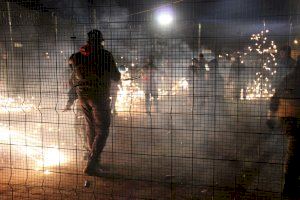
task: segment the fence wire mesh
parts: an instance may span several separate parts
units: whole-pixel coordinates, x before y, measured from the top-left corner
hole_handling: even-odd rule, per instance
[[[280,199],[285,181],[284,166],[287,149],[287,138],[278,120],[271,130],[267,125],[270,100],[288,71],[280,55],[281,47],[288,44],[291,48],[291,63],[299,54],[298,39],[300,30],[298,16],[300,6],[297,0],[280,1],[254,0],[180,0],[176,1],[156,0],[143,1],[135,0],[23,0],[5,1],[1,0],[0,5],[0,134],[0,199]],[[104,38],[104,48],[112,53],[121,76],[121,81],[111,81],[110,102],[111,112],[109,134],[104,150],[101,155],[101,167],[104,171],[103,177],[86,176],[83,171],[89,158],[89,146],[86,134],[85,119],[80,103],[76,99],[68,111],[66,104],[71,97],[69,80],[73,70],[69,64],[69,57],[86,44],[88,31],[99,28]]]

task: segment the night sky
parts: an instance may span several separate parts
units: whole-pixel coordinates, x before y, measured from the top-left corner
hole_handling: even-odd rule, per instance
[[[298,24],[299,19],[298,15],[300,8],[300,4],[298,0],[209,0],[189,0],[177,1],[149,0],[145,1],[135,0],[117,0],[113,1],[103,0],[98,1],[94,0],[85,1],[77,0],[73,1],[69,0],[34,0],[22,1],[18,0],[17,3],[30,9],[47,12],[54,12],[58,15],[64,18],[70,18],[73,16],[88,16],[92,7],[100,8],[101,7],[120,7],[128,10],[130,15],[129,22],[140,23],[148,23],[153,13],[153,8],[172,2],[178,2],[173,4],[176,12],[176,18],[178,26],[177,32],[179,37],[186,38],[191,37],[193,38],[198,36],[198,24],[202,23],[202,30],[201,35],[203,44],[212,49],[222,46],[227,43],[229,47],[237,48],[239,46],[243,46],[243,43],[247,42],[250,35],[259,31],[263,28],[264,21],[268,29],[272,30],[272,36],[277,38],[281,43],[286,43],[287,35],[297,35],[299,32]],[[188,40],[188,42],[191,46],[192,40]],[[290,24],[294,25],[291,30]]]

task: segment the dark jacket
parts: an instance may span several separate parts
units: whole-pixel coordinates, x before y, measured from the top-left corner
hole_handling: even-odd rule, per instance
[[[73,87],[75,87],[78,95],[92,96],[96,92],[107,97],[109,96],[110,84],[111,80],[118,81],[120,80],[120,73],[117,68],[112,54],[108,51],[99,46],[92,48],[88,44],[81,49],[81,51],[74,54],[70,57],[70,61],[74,67],[74,69],[71,82],[73,83]]]
[[[276,73],[274,77],[273,84],[273,85],[275,88],[282,87],[281,83],[284,78],[288,75],[295,70],[296,65],[296,61],[290,57],[289,57],[285,59],[279,59],[277,68],[276,69]]]
[[[283,99],[292,100],[293,104],[294,104],[295,108],[299,108],[300,102],[300,70],[298,65],[297,68],[292,71],[286,76],[283,79],[277,87],[275,93],[271,99],[270,109],[272,112],[276,112],[279,108],[280,99]]]

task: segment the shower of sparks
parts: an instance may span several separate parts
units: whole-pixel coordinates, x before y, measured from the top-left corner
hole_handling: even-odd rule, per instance
[[[35,109],[35,105],[32,104],[27,102],[22,98],[20,97],[16,98],[6,97],[0,96],[0,113],[15,113],[28,112],[34,109]]]
[[[249,52],[256,53],[262,60],[262,66],[260,66],[261,69],[262,70],[256,73],[256,79],[249,84],[246,89],[246,95],[245,100],[252,100],[259,99],[263,98],[268,99],[272,97],[275,91],[275,90],[272,86],[272,78],[276,73],[276,69],[277,64],[275,56],[275,53],[277,53],[277,47],[273,40],[269,44],[266,44],[268,40],[267,35],[269,32],[269,30],[264,30],[257,34],[253,34],[250,39],[255,42],[255,45],[248,47]],[[244,100],[243,94],[240,99]],[[240,92],[243,93],[243,91]]]
[[[116,109],[118,113],[127,112],[134,110],[139,105],[138,101],[139,102],[143,99],[145,95],[143,91],[140,89],[139,85],[129,78],[131,78],[130,75],[127,71],[124,74],[123,72],[121,76],[122,81],[120,85],[118,85],[118,90],[115,108]]]
[[[68,162],[68,160],[64,154],[59,151],[59,148],[55,147],[55,146],[47,148],[45,147],[41,147],[41,142],[36,139],[18,131],[13,130],[6,125],[0,123],[0,142],[3,144],[9,144],[13,150],[28,158],[32,159],[35,163],[35,170],[42,170],[43,168],[45,174],[50,174],[50,170],[45,170],[45,168],[62,165]]]
[[[121,83],[118,87],[117,97],[116,101],[115,108],[118,113],[124,113],[134,111],[142,111],[141,105],[144,105],[143,101],[145,101],[145,93],[142,88],[142,87],[139,83],[134,80],[131,79],[131,74],[127,71],[123,73],[122,72]],[[175,83],[170,90],[164,89],[162,88],[167,88],[166,87],[159,83],[158,85],[162,85],[162,87],[158,87],[157,89],[158,95],[159,96],[158,100],[163,100],[164,97],[172,95],[176,95],[183,92],[183,91],[187,91],[189,86],[187,81],[186,78],[179,78]],[[162,80],[163,82],[163,77]]]

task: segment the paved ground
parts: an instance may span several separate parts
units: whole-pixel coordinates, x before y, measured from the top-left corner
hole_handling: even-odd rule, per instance
[[[1,124],[10,137],[2,137],[0,147],[1,154],[0,173],[0,196],[4,199],[43,199],[210,199],[229,199],[235,197],[239,199],[279,199],[283,179],[282,174],[285,143],[284,137],[278,132],[271,133],[265,125],[267,103],[262,101],[244,101],[229,99],[208,99],[197,106],[191,107],[184,97],[176,97],[176,103],[170,104],[162,100],[158,114],[155,109],[151,115],[147,115],[143,110],[126,113],[120,113],[113,117],[111,132],[102,160],[104,168],[109,172],[107,176],[100,178],[87,177],[81,174],[85,163],[83,157],[85,152],[79,132],[75,133],[74,124],[74,113],[63,113],[58,109],[52,109],[53,105],[49,102],[43,102],[41,109],[25,113],[12,115],[6,114],[0,114]],[[48,149],[58,149],[60,153],[66,160],[53,166],[36,166],[41,159],[38,154],[47,155]],[[85,179],[90,182],[90,187],[84,187]]]

